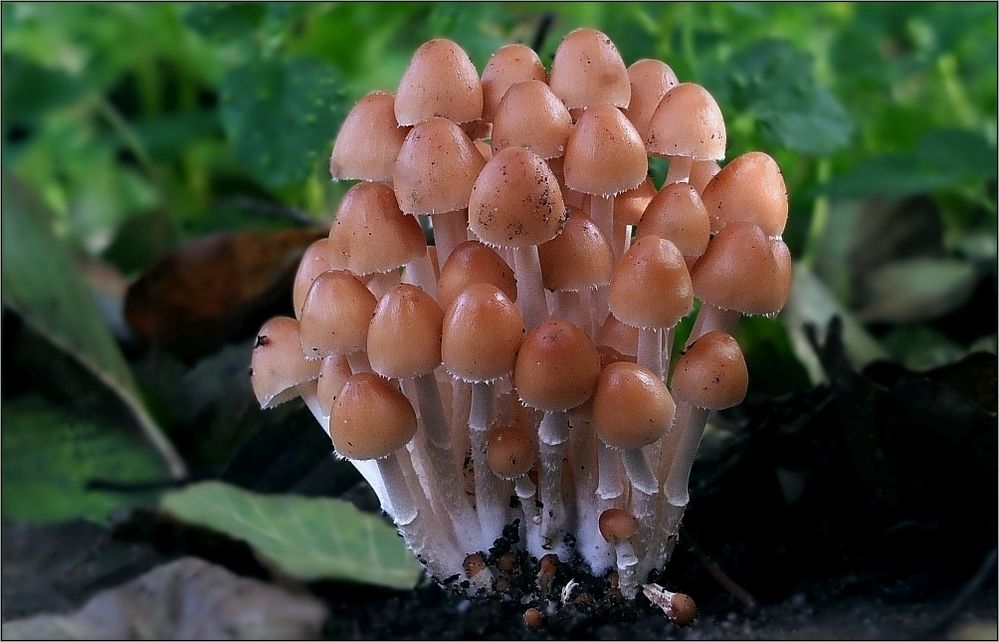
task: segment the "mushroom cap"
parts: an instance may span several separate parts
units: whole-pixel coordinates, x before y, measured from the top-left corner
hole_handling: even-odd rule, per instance
[[[670,328],[677,324],[692,308],[694,292],[684,258],[674,244],[667,240],[654,236],[644,236],[637,239],[624,255],[615,267],[608,294],[609,308],[615,317],[625,323],[640,328]]]
[[[340,202],[336,216],[330,229],[328,248],[330,265],[334,268],[348,270],[357,275],[363,275],[386,272],[397,268],[425,254],[427,250],[425,238],[421,227],[414,217],[405,215],[400,211],[392,189],[380,183],[358,183],[349,189]]]
[[[493,119],[492,146],[494,152],[513,146],[527,147],[543,159],[559,157],[565,153],[567,140],[573,128],[572,119],[565,107],[544,82],[537,80],[531,80],[510,85],[499,106]]]
[[[338,179],[391,182],[395,160],[410,128],[398,126],[394,112],[394,95],[388,92],[374,91],[361,98],[353,107],[342,124],[335,140],[329,166],[331,177]]]
[[[671,89],[679,84],[676,74],[666,63],[653,59],[640,59],[627,68],[631,90],[631,99],[624,112],[635,127],[644,141],[647,135],[652,116],[665,94]]]
[[[568,139],[563,164],[566,186],[574,190],[592,195],[609,196],[633,189],[645,180],[648,174],[648,160],[642,140],[637,131],[620,110],[610,104],[596,104],[587,109],[579,119]]]
[[[722,331],[712,331],[700,337],[685,350],[677,363],[672,380],[672,391],[675,398],[687,402],[696,407],[713,410],[719,410],[732,407],[741,403],[745,397],[748,385],[748,370],[741,350],[735,339]]]
[[[400,125],[414,125],[434,117],[444,117],[456,123],[463,123],[476,120],[482,116],[483,94],[477,70],[465,51],[455,42],[445,39],[433,39],[423,44],[417,49],[401,79],[394,103],[395,116]]]
[[[631,87],[626,67],[616,46],[606,34],[590,28],[580,28],[568,33],[558,46],[552,62],[549,83],[553,91],[569,109],[590,107],[594,105],[604,103],[620,107],[627,107],[631,96]]]
[[[314,280],[321,274],[332,269],[328,244],[328,238],[321,238],[310,244],[304,253],[297,269],[293,285],[293,307],[296,318],[300,318],[306,296]]]
[[[383,458],[406,446],[417,431],[417,418],[413,407],[403,394],[386,380],[373,373],[365,372],[352,375],[344,384],[332,408],[329,424],[329,432],[335,449],[344,457],[354,460],[366,460]]]
[[[352,374],[348,359],[343,355],[331,355],[323,359],[317,383],[317,395],[320,407],[327,416],[331,414],[332,406],[344,384]]]
[[[664,382],[650,370],[637,364],[625,361],[618,361],[610,364],[601,372],[593,398],[593,421],[598,436],[610,447],[622,449],[640,448],[655,442],[669,430],[675,414],[675,404]]]
[[[507,90],[515,83],[531,80],[546,81],[547,75],[543,64],[535,51],[524,44],[510,44],[502,47],[492,54],[482,73],[481,80],[483,95],[483,121],[492,122],[495,114]]]
[[[663,187],[650,202],[638,226],[638,237],[651,235],[671,241],[684,257],[696,258],[702,255],[707,248],[710,237],[710,223],[705,205],[695,188],[686,183],[672,183]]]
[[[637,533],[639,526],[638,520],[630,513],[624,510],[617,508],[611,508],[602,512],[598,519],[598,527],[602,537],[607,541],[612,543],[629,539]]]
[[[703,196],[706,187],[709,182],[721,169],[717,161],[694,161],[691,166],[688,182]]]
[[[604,238],[597,226],[589,219],[583,211],[569,207],[570,214],[560,233],[555,238],[537,247],[544,285],[548,290],[579,291],[605,285],[610,282],[614,266],[613,250],[608,240]]]
[[[367,336],[367,351],[372,370],[384,377],[399,379],[418,376],[431,372],[441,364],[441,341],[443,313],[437,302],[420,287],[409,284],[400,284],[389,290],[378,302],[370,321]]]
[[[703,200],[711,219],[712,232],[717,232],[731,221],[745,221],[757,224],[769,237],[782,235],[788,216],[788,196],[781,170],[773,158],[762,152],[749,152],[732,160],[713,177],[704,189]]]
[[[377,301],[369,289],[356,277],[346,272],[334,270],[323,273],[313,282],[305,301],[300,323],[301,349],[308,359],[321,359],[330,355],[355,353],[366,349],[368,329]]]
[[[586,333],[576,325],[559,319],[547,319],[530,331],[525,337],[516,360],[513,379],[521,400],[528,406],[545,411],[565,411],[576,407],[585,402],[592,394],[600,373],[600,354]]]
[[[617,195],[614,200],[613,219],[615,224],[638,225],[646,209],[657,192],[651,177],[647,176],[644,181],[635,188]]]
[[[519,309],[500,289],[490,283],[474,283],[463,290],[448,307],[444,316],[442,339],[442,354],[444,366],[453,376],[469,382],[488,382],[508,374],[514,367],[516,356],[524,335],[524,323]]]
[[[460,292],[473,283],[489,283],[500,289],[514,303],[517,297],[515,273],[501,256],[485,245],[477,241],[465,241],[455,247],[441,270],[438,285],[438,300],[443,310],[447,309]]]
[[[298,396],[297,385],[316,379],[319,375],[320,361],[308,361],[304,358],[299,341],[299,321],[289,317],[274,317],[266,322],[260,329],[251,357],[251,381],[255,396],[263,409],[269,409]]]
[[[606,345],[627,356],[633,357],[637,356],[637,348],[639,336],[638,328],[622,322],[609,312],[598,333],[597,339],[598,345]]]
[[[558,232],[566,215],[566,210],[558,183],[545,161],[525,147],[509,147],[496,153],[484,167],[475,182],[468,205],[469,227],[484,244],[499,247],[524,247],[541,244],[553,238]]]
[[[481,155],[467,135],[456,124],[445,118],[433,117],[413,127],[405,139],[395,163],[393,174],[393,184],[398,204],[402,211],[412,214],[432,214],[461,210],[468,207],[469,197],[475,180],[485,163]]]
[[[673,593],[670,599],[670,606],[668,616],[671,620],[679,626],[685,626],[692,622],[696,616],[697,612],[696,605],[692,597],[686,594],[680,593]]]
[[[514,479],[528,473],[533,466],[537,457],[537,436],[528,431],[524,425],[497,425],[490,429],[486,448],[486,462],[492,472],[503,479]]]
[[[699,85],[691,83],[681,83],[667,92],[653,114],[645,140],[649,154],[660,156],[681,156],[699,160],[720,160],[724,158],[726,145],[726,128],[719,106],[709,92]]]
[[[782,309],[790,292],[791,278],[791,261],[786,245],[779,239],[771,239],[755,224],[737,221],[727,224],[709,243],[707,249],[694,265],[691,275],[695,295],[704,302],[721,309],[738,311],[744,314],[776,314]]]

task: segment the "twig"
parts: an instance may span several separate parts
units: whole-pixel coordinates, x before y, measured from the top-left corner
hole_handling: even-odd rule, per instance
[[[554,22],[554,14],[551,12],[546,12],[542,17],[534,37],[532,44],[532,49],[537,52],[540,52],[546,38]]]
[[[306,211],[280,204],[265,201],[247,196],[238,196],[223,201],[224,205],[233,207],[253,214],[286,219],[306,227],[317,225],[317,219]]]
[[[687,542],[688,547],[708,573],[719,585],[732,595],[749,610],[754,610],[757,605],[755,598],[744,588],[729,577],[718,564],[709,558],[700,548],[685,529],[681,529],[681,538]]]

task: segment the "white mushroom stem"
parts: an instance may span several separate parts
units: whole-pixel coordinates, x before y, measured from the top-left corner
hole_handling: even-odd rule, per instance
[[[363,372],[371,372],[372,370],[366,352],[361,351],[350,353],[345,355],[350,367],[351,373],[355,374]]]
[[[708,410],[695,407],[685,401],[677,404],[675,429],[679,432],[676,452],[671,463],[665,486],[666,497],[670,505],[678,507],[685,507],[689,501],[688,488],[689,476],[699,443],[703,434],[708,415]]]
[[[719,330],[731,335],[734,334],[741,316],[739,311],[721,309],[707,303],[703,303],[697,317],[686,344],[688,346],[697,339],[714,330]]]
[[[557,315],[561,318],[574,324],[582,328],[587,329],[591,327],[591,321],[589,317],[589,308],[584,301],[584,293],[579,291],[563,290],[558,290],[555,293]]]
[[[613,215],[614,209],[614,197],[610,196],[590,195],[590,208],[589,212],[591,219],[607,242],[613,245],[614,233]],[[615,253],[615,260],[621,257]]]
[[[522,512],[522,527],[528,541],[537,537],[537,532],[541,521],[541,517],[537,504],[537,487],[531,480],[529,474],[524,474],[514,480],[514,489],[515,493],[520,500]]]
[[[397,269],[393,269],[386,272],[371,275],[365,286],[379,299],[390,289],[399,284],[401,276],[401,271]]]
[[[638,577],[636,572],[637,566],[639,561],[630,542],[626,540],[615,542],[616,563],[619,579],[619,589],[626,599],[634,599],[638,591]]]
[[[383,502],[383,508],[400,528],[409,524],[417,517],[418,513],[417,505],[407,484],[397,453],[393,453],[376,461],[378,471],[385,485],[387,502]]]
[[[424,430],[429,442],[440,449],[449,450],[451,446],[450,432],[438,386],[435,374],[432,371],[414,378],[414,385],[417,403],[423,423]]]
[[[630,244],[630,226],[622,222],[615,220],[613,223],[613,232],[610,240],[616,261],[626,252]]]
[[[471,403],[468,420],[468,425],[472,430],[485,431],[494,423],[496,413],[494,387],[490,382],[477,382],[472,384]]]
[[[593,524],[598,523],[600,514],[609,507],[606,501],[598,499],[597,493],[599,470],[597,459],[598,440],[591,420],[581,418],[577,420],[573,418],[570,443],[573,453],[573,475],[577,510],[575,522],[576,549],[586,562],[594,575],[601,576],[614,566],[615,560],[613,545],[604,539],[598,528],[593,528]]]
[[[539,480],[540,484],[539,494],[542,505],[542,514],[541,535],[543,540],[552,546],[560,536],[565,527],[566,515],[561,486],[562,464],[565,457],[565,443],[569,437],[568,413],[564,411],[545,411],[544,415],[539,427],[540,448],[539,452],[542,464]]]
[[[508,517],[509,493],[505,491],[509,483],[500,479],[489,469],[486,457],[487,434],[485,430],[479,430],[472,428],[470,434],[475,480],[476,508],[483,537],[483,550],[487,550],[502,533],[504,527],[510,519]]]
[[[443,267],[454,248],[468,239],[467,221],[462,210],[454,212],[431,214],[432,227],[434,235],[434,243],[437,250],[438,264]]]
[[[603,500],[615,500],[623,494],[624,488],[622,473],[620,469],[620,458],[617,452],[598,439],[597,444],[597,451],[599,478],[596,496]]]
[[[688,182],[693,162],[693,158],[681,156],[669,156],[669,168],[664,182],[664,186],[674,183]]]
[[[514,259],[517,282],[517,303],[522,313],[526,330],[532,329],[548,316],[537,246],[532,245],[523,247],[514,248]]]
[[[642,519],[654,514],[654,497],[659,491],[659,484],[654,473],[649,465],[642,449],[635,448],[633,449],[624,449],[621,454],[623,464],[634,491],[632,498],[633,507],[632,511],[636,518]]]
[[[664,379],[664,375],[662,347],[662,337],[663,331],[659,328],[640,328],[638,333],[637,364],[647,368],[653,372],[660,379]]]
[[[423,254],[405,265],[402,282],[418,286],[425,291],[436,300],[437,296],[437,283],[436,274],[429,253],[429,246]]]

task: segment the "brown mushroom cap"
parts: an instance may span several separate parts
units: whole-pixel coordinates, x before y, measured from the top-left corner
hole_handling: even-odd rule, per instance
[[[317,396],[320,407],[327,416],[331,413],[332,406],[345,382],[353,374],[348,361],[345,355],[332,355],[325,358],[322,363],[317,384]]]
[[[361,98],[353,107],[342,124],[334,144],[329,166],[332,178],[339,179],[391,182],[395,160],[409,129],[398,125],[394,112],[394,96],[390,92],[374,91]]]
[[[394,269],[424,255],[427,250],[425,238],[421,227],[414,217],[405,215],[399,209],[392,189],[380,183],[357,183],[343,196],[330,230],[328,248],[330,265],[337,269],[344,269],[358,275],[386,272]]]
[[[300,318],[306,296],[314,280],[321,274],[332,269],[328,244],[328,238],[321,238],[310,244],[304,253],[297,270],[293,285],[293,306],[296,318]]]
[[[414,125],[436,116],[443,117],[457,123],[462,123],[477,120],[482,116],[483,95],[478,73],[466,52],[455,42],[445,39],[433,39],[421,45],[414,54],[400,82],[394,105],[396,119],[400,125]]]
[[[483,120],[491,122],[507,90],[515,83],[531,80],[546,81],[547,77],[544,66],[535,51],[524,44],[510,44],[502,47],[495,52],[485,66],[481,78],[481,83],[483,94]]]
[[[689,177],[689,184],[693,186],[703,198],[703,194],[706,187],[709,182],[721,169],[719,164],[715,161],[694,161],[692,164]]]
[[[351,274],[341,271],[328,271],[318,277],[310,289],[303,307],[300,326],[301,348],[307,358],[318,359],[337,354],[348,354],[365,350],[367,342],[368,327],[377,303],[376,298],[361,281]]]
[[[486,162],[467,135],[455,124],[445,118],[433,117],[415,126],[406,137],[395,163],[393,174],[393,185],[400,210],[412,214],[435,214],[461,210],[467,207],[473,183]]]
[[[598,436],[608,445],[614,448],[627,449],[640,448],[653,443],[662,437],[671,426],[675,412],[675,404],[664,382],[650,370],[634,363],[619,361],[610,364],[601,372],[593,398],[593,421]]]
[[[543,159],[559,157],[565,153],[567,140],[573,127],[572,119],[565,107],[544,82],[535,80],[516,83],[508,88],[494,116],[492,136],[492,148],[494,152],[513,146],[527,147]]]
[[[251,357],[251,381],[255,396],[263,409],[269,409],[298,396],[295,386],[316,379],[319,375],[320,361],[308,361],[304,358],[299,341],[299,321],[289,317],[276,317],[267,321],[260,329]]]
[[[616,265],[609,289],[609,307],[614,316],[625,323],[640,328],[671,328],[689,312],[692,306],[694,293],[688,271],[683,256],[673,243],[655,236],[644,236],[637,239]]]
[[[486,461],[491,471],[498,476],[505,479],[514,479],[528,473],[533,466],[537,457],[537,436],[529,432],[524,425],[497,425],[490,429],[486,449]]]
[[[441,338],[443,319],[443,312],[435,300],[421,288],[411,284],[400,284],[388,291],[379,301],[371,319],[367,335],[367,351],[372,370],[385,377],[398,379],[418,376],[431,372],[441,363]]]
[[[477,241],[465,241],[454,248],[441,271],[438,286],[438,300],[442,309],[447,309],[460,292],[473,283],[489,283],[500,289],[514,303],[517,297],[515,276],[513,271],[503,258],[491,249]]]
[[[745,221],[757,224],[769,237],[782,235],[788,216],[788,200],[787,191],[779,165],[768,155],[761,152],[749,152],[736,158],[726,165],[706,186],[703,193],[703,200],[711,219],[712,232],[717,232],[731,221]]]
[[[610,282],[614,266],[614,257],[612,248],[596,226],[583,211],[569,207],[570,214],[559,235],[538,247],[538,251],[544,286],[550,290],[575,291],[583,290],[605,285]]]
[[[791,282],[791,261],[786,247],[781,240],[768,238],[761,228],[751,223],[737,221],[728,224],[711,240],[706,251],[690,272],[696,298],[721,309],[738,311],[744,314],[775,314],[783,308],[789,294]]]
[[[463,290],[448,307],[444,317],[442,339],[442,355],[444,365],[452,375],[469,382],[489,382],[507,374],[513,369],[517,353],[524,335],[524,324],[519,309],[500,289],[490,283],[474,283]]]
[[[736,406],[744,400],[748,385],[748,370],[741,350],[735,339],[722,331],[712,331],[700,337],[685,350],[677,363],[672,380],[672,391],[676,399],[683,400],[699,408],[719,410]]]
[[[724,158],[726,145],[726,128],[720,109],[716,101],[706,89],[693,83],[681,83],[666,93],[653,115],[645,140],[649,154],[661,156],[683,156],[698,160],[720,160]]]
[[[571,189],[584,193],[605,196],[612,196],[635,188],[646,179],[648,171],[648,158],[641,138],[633,126],[619,109],[608,104],[599,104],[592,106],[580,117],[568,139],[563,163],[566,185]]]
[[[688,183],[672,183],[663,187],[650,202],[638,226],[638,237],[650,235],[669,240],[674,244],[684,257],[696,258],[702,255],[706,249],[710,238],[710,224],[707,210],[696,190]]]
[[[646,177],[644,181],[635,188],[624,192],[616,196],[614,202],[613,218],[615,223],[622,223],[626,225],[638,225],[646,209],[657,192],[655,186],[650,177]]]
[[[624,510],[617,508],[610,508],[601,513],[598,520],[598,527],[602,537],[607,541],[611,543],[628,540],[637,533],[639,526],[638,520],[630,513]]]
[[[644,141],[647,135],[649,126],[652,116],[665,94],[679,83],[677,77],[671,68],[664,62],[652,59],[640,59],[627,68],[631,89],[631,99],[624,112],[635,127]]]
[[[539,324],[527,334],[518,354],[514,371],[514,384],[522,401],[530,407],[547,411],[566,411],[583,403],[591,396],[600,373],[600,354],[586,333],[576,325],[559,319],[548,319]]]
[[[344,457],[355,460],[366,460],[383,458],[403,447],[412,439],[417,429],[417,417],[410,403],[403,394],[384,379],[373,373],[358,373],[351,376],[344,384],[332,408],[329,426],[329,432],[335,448]]]
[[[598,333],[597,341],[599,345],[605,345],[611,347],[622,354],[632,357],[636,357],[639,335],[639,331],[637,327],[626,324],[617,319],[613,314],[608,314]]]
[[[523,247],[542,244],[557,235],[566,214],[566,210],[557,181],[545,161],[525,147],[509,147],[496,153],[484,167],[475,182],[468,205],[469,227],[484,244],[500,247]]]
[[[603,103],[627,108],[631,95],[631,87],[626,67],[616,46],[607,35],[594,29],[582,28],[568,33],[558,47],[552,63],[549,83],[553,91],[569,109],[584,108]]]

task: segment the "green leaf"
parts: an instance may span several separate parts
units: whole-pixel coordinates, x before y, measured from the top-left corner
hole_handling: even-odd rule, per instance
[[[281,60],[255,60],[230,70],[222,80],[222,121],[236,156],[260,180],[273,188],[304,181],[330,151],[334,134],[345,115],[344,82],[338,69],[331,64],[301,57],[292,57]]]
[[[245,35],[257,28],[267,12],[267,5],[263,3],[225,2],[215,2],[213,3],[193,3],[185,7],[183,13],[183,20],[185,24],[195,31],[205,36],[225,38]]]
[[[248,543],[264,558],[292,577],[308,581],[324,579],[352,581],[402,589],[412,589],[420,575],[420,567],[394,529],[376,516],[361,512],[348,502],[335,499],[256,494],[220,482],[206,482],[167,494],[162,501],[162,509],[176,519],[215,530]]]
[[[38,522],[62,521],[79,518],[102,523],[113,512],[124,507],[149,502],[152,498],[149,494],[117,493],[87,489],[88,482],[95,479],[127,483],[161,479],[166,472],[155,451],[136,437],[114,426],[71,415],[47,405],[38,397],[5,402],[2,409],[3,429],[2,452],[2,495],[3,517],[12,520]]]
[[[893,262],[878,269],[866,278],[867,293],[865,297],[866,303],[857,313],[858,318],[864,321],[895,322],[908,322],[932,319],[943,315],[955,309],[965,302],[971,294],[978,280],[976,271],[970,263],[955,259],[917,258]]]
[[[2,265],[3,304],[13,309],[33,328],[54,345],[76,359],[98,379],[116,393],[133,414],[147,438],[161,453],[175,475],[183,474],[183,463],[145,408],[131,372],[100,313],[90,291],[66,249],[53,231],[50,214],[18,180],[5,174],[3,178]]]

